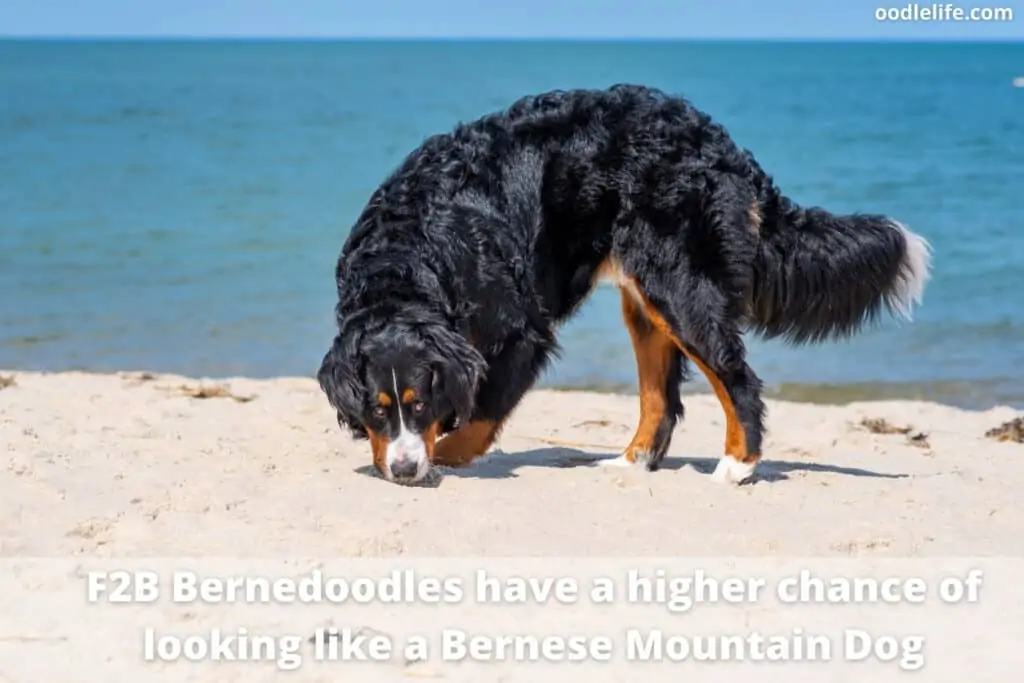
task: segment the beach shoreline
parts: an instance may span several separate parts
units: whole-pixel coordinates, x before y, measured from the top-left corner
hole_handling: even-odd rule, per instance
[[[851,382],[843,383],[821,382],[786,382],[765,385],[762,396],[767,400],[823,406],[843,406],[855,403],[902,401],[936,403],[968,411],[984,411],[1003,406],[1024,411],[1024,395],[1010,387],[1008,381],[1001,379],[967,381],[875,382]],[[622,384],[605,384],[584,382],[575,384],[539,383],[536,389],[546,391],[590,393],[623,396],[636,396],[636,388]],[[681,385],[681,396],[712,396],[713,392],[704,380],[697,379]]]
[[[1007,378],[960,380],[835,382],[819,381],[765,383],[762,396],[768,400],[824,406],[844,406],[853,403],[900,401],[935,403],[970,411],[983,411],[1003,407],[1024,411],[1024,394],[1016,383]],[[222,383],[237,380],[271,381],[279,379],[316,380],[313,375],[284,374],[278,375],[249,375],[237,373],[184,373],[173,370],[91,368],[87,367],[55,368],[0,368],[0,379],[22,373],[51,375],[71,373],[105,375],[145,375],[190,377],[207,382]],[[636,396],[636,386],[628,382],[608,381],[600,378],[571,381],[542,375],[535,387],[536,391],[596,394],[618,396]],[[679,388],[683,397],[713,395],[712,389],[698,373]]]

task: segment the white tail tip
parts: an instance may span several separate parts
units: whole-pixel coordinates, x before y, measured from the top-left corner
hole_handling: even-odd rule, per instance
[[[912,317],[913,306],[922,304],[925,287],[931,275],[932,257],[932,247],[925,238],[911,231],[902,223],[892,221],[893,226],[902,233],[906,246],[900,266],[900,272],[896,283],[888,296],[888,303],[893,310],[909,321]]]

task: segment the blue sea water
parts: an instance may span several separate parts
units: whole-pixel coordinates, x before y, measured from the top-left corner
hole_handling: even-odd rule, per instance
[[[929,238],[935,250],[935,273],[913,324],[886,323],[851,341],[804,349],[750,339],[751,363],[775,394],[824,401],[891,396],[928,398],[976,408],[1000,403],[1024,406],[1024,90],[1012,84],[1024,71],[1024,44],[932,44],[465,42],[54,42],[0,41],[0,367],[18,369],[154,370],[213,376],[313,375],[333,333],[333,265],[351,223],[378,182],[425,137],[508,104],[522,94],[551,89],[639,82],[685,95],[725,125],[795,200],[835,210],[886,212]],[[602,287],[562,334],[564,356],[543,379],[547,385],[631,390],[636,370],[614,291]]]

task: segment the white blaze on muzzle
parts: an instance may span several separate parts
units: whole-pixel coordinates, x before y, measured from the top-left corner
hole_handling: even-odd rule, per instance
[[[392,375],[400,425],[398,437],[387,444],[384,476],[390,480],[417,481],[426,475],[430,468],[430,463],[426,446],[421,435],[411,432],[405,425],[402,410],[402,406],[396,371],[392,369]]]

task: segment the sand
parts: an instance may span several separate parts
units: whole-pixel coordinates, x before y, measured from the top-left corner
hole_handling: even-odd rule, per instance
[[[6,562],[3,579],[22,601],[45,594],[43,583],[28,581],[24,563],[52,561],[51,568],[112,559],[155,566],[169,557],[220,558],[229,563],[302,557],[416,563],[417,558],[458,558],[486,563],[486,558],[544,558],[550,568],[569,557],[613,562],[635,558],[732,558],[744,566],[801,559],[866,563],[890,558],[921,563],[930,558],[1024,558],[1024,519],[1018,497],[1024,483],[1024,445],[992,441],[984,432],[1019,415],[1007,407],[972,413],[932,403],[898,401],[825,406],[769,401],[765,458],[753,483],[738,487],[716,483],[710,477],[725,437],[722,410],[711,395],[690,396],[664,468],[657,472],[601,467],[594,461],[613,458],[632,436],[638,411],[637,397],[537,390],[527,396],[493,451],[466,470],[448,471],[432,486],[405,487],[386,482],[372,472],[368,446],[342,433],[316,383],[307,378],[202,380],[166,375],[8,372],[0,397],[0,554]],[[97,635],[89,629],[69,637],[65,615],[102,621],[80,601],[81,584],[71,605],[50,601],[59,612],[32,637],[9,633],[20,626],[8,609],[0,636],[0,681],[27,681],[40,671],[69,680],[133,680],[143,663],[110,654],[103,665],[119,669],[85,671],[65,656]],[[268,671],[212,669],[169,667],[158,680],[276,680]],[[511,668],[500,680],[545,680],[541,672]],[[907,433],[875,433],[862,423],[879,418]],[[69,576],[55,569],[51,597],[70,590]],[[713,668],[697,670],[699,680],[735,680]],[[449,676],[442,666],[429,677],[462,681],[471,669]],[[310,670],[297,680],[346,680]],[[571,680],[564,672],[550,680]]]

